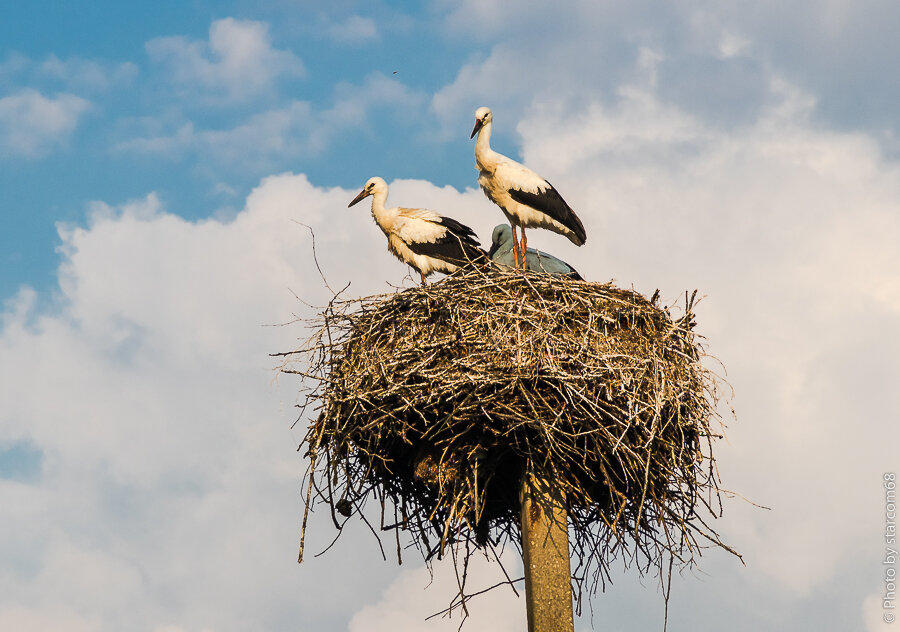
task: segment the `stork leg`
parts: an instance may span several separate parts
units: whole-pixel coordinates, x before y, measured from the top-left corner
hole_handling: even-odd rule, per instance
[[[517,270],[520,266],[519,261],[519,247],[518,238],[516,232],[516,224],[510,222],[510,224],[512,231],[513,250],[514,258],[514,266]]]
[[[522,269],[525,270],[527,269],[527,240],[525,232],[524,225],[521,229],[521,245],[520,250],[522,262]]]
[[[421,283],[422,287],[425,287],[426,285],[426,276],[420,270],[421,279]]]

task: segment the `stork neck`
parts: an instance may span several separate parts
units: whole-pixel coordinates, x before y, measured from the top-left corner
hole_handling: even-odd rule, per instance
[[[377,221],[385,216],[385,205],[387,197],[387,193],[382,191],[377,191],[372,194],[372,199],[371,212],[376,221]]]
[[[478,169],[483,170],[492,166],[497,162],[497,155],[490,147],[490,140],[492,123],[486,123],[479,131],[477,136],[475,149],[476,163]]]

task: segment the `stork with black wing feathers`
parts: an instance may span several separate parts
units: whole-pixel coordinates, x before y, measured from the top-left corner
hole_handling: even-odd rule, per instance
[[[525,166],[491,149],[489,144],[492,125],[492,111],[486,107],[481,107],[475,112],[476,122],[470,138],[478,137],[475,148],[476,166],[479,172],[478,182],[487,197],[499,206],[509,220],[513,235],[514,258],[516,265],[524,269],[526,264],[527,240],[525,234],[525,227],[541,227],[563,235],[580,247],[586,240],[586,232],[580,219],[552,185],[546,180]],[[516,226],[521,228],[521,243],[516,237]]]
[[[488,256],[479,246],[472,229],[456,220],[441,215],[431,210],[395,207],[385,208],[388,191],[387,183],[381,177],[373,177],[367,181],[365,187],[350,203],[349,207],[372,195],[371,213],[376,223],[387,236],[389,252],[421,273],[421,285],[426,286],[426,277],[435,271],[451,273],[468,264],[488,264]]]

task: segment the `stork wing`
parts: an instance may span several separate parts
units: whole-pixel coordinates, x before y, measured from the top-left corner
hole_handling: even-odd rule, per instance
[[[409,249],[416,254],[439,259],[458,266],[464,266],[470,263],[487,263],[488,259],[487,254],[471,240],[464,239],[452,233],[448,232],[445,236],[433,242],[413,242],[408,244]]]
[[[422,209],[400,208],[398,214],[399,221],[396,230],[398,236],[408,244],[417,243],[436,242],[451,233],[461,240],[478,245],[474,231],[467,226],[451,218],[442,216],[432,210]]]
[[[549,182],[544,181],[547,188],[540,187],[534,192],[513,188],[508,189],[510,197],[517,202],[533,208],[545,214],[571,230],[582,244],[586,239],[586,233],[582,223],[575,213],[558,192]]]
[[[476,245],[478,242],[476,236],[473,230],[469,227],[454,219],[440,215],[437,223],[446,228],[450,232],[463,239],[473,241]]]
[[[432,257],[458,265],[463,265],[471,261],[480,261],[487,256],[479,247],[473,230],[454,219],[442,216],[432,211],[424,209],[410,209],[402,208],[398,214],[404,220],[397,229],[397,234],[414,253]]]

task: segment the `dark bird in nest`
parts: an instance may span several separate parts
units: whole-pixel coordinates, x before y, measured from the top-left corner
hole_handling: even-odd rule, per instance
[[[388,191],[387,183],[380,176],[369,179],[363,189],[350,203],[349,207],[372,195],[371,213],[376,223],[388,238],[388,248],[397,258],[411,266],[420,273],[422,286],[426,286],[426,277],[435,271],[450,273],[469,264],[486,264],[488,260],[487,254],[480,248],[474,232],[471,228],[455,220],[426,209],[394,207],[385,208]]]
[[[569,264],[549,254],[527,247],[525,262],[528,270],[550,274],[563,275],[576,280],[583,280],[579,273]],[[513,249],[514,241],[511,227],[506,224],[500,224],[495,227],[492,234],[492,244],[488,254],[495,264],[511,268],[515,267],[515,261]]]

